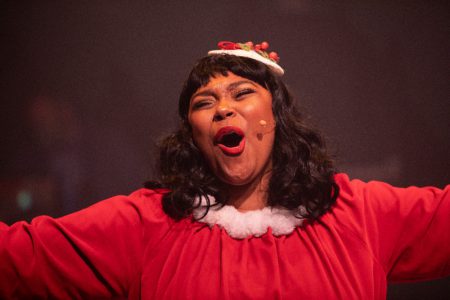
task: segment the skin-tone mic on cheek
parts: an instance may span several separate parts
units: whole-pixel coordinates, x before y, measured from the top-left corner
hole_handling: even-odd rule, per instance
[[[260,141],[262,139],[264,135],[272,131],[272,130],[275,126],[275,124],[272,125],[274,126],[268,126],[268,122],[266,120],[262,119],[259,121],[259,125],[263,127],[263,128],[262,132],[257,133],[257,137]],[[273,123],[275,123],[274,121]]]

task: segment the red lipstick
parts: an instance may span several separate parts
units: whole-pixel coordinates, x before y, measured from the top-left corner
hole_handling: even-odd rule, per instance
[[[226,126],[219,129],[219,130],[214,137],[214,143],[221,149],[224,154],[231,155],[237,155],[241,154],[244,150],[245,146],[245,135],[243,131],[239,128],[234,126]]]

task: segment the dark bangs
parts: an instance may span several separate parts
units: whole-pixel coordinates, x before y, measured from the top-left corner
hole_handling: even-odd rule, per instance
[[[190,99],[193,94],[201,87],[208,84],[211,78],[220,75],[227,76],[229,71],[239,76],[253,81],[264,87],[268,87],[268,80],[273,80],[274,76],[275,76],[266,65],[253,59],[224,54],[222,55],[214,55],[205,57],[199,60],[192,70],[182,89],[179,100],[179,116],[186,122],[189,109]]]

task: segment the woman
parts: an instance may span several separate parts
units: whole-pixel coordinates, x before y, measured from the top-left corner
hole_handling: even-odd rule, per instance
[[[179,109],[181,124],[178,131],[163,141],[160,160],[161,180],[146,185],[154,189],[142,189],[130,195],[111,198],[79,212],[57,219],[38,217],[29,225],[23,222],[1,227],[0,248],[0,295],[4,298],[45,298],[214,299],[385,299],[387,280],[398,281],[428,279],[450,275],[449,225],[450,199],[448,186],[444,191],[434,188],[395,188],[380,182],[350,181],[345,174],[336,174],[319,135],[303,123],[281,78],[283,71],[276,62],[277,54],[266,54],[267,45],[220,43],[221,49],[200,60],[190,74],[180,96]]]

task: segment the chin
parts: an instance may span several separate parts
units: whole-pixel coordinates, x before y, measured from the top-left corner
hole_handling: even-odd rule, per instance
[[[250,176],[244,176],[240,175],[236,176],[231,175],[223,176],[223,175],[218,177],[220,180],[226,184],[237,186],[240,186],[245,185],[251,182],[252,181],[252,177]]]

